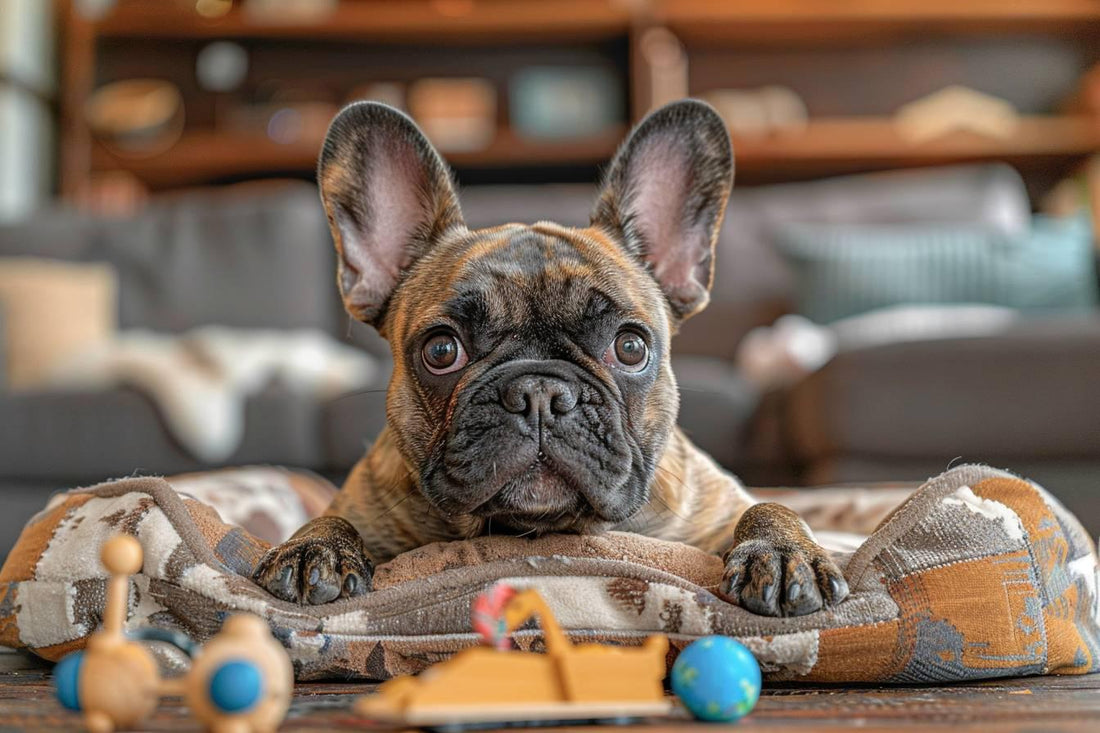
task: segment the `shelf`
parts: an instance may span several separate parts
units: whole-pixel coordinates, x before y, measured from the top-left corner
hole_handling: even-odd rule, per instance
[[[91,142],[79,115],[94,80],[96,54],[127,39],[194,40],[237,38],[274,41],[270,46],[297,39],[456,46],[449,53],[466,54],[463,44],[589,43],[614,38],[625,39],[634,60],[626,98],[645,101],[647,80],[634,45],[639,41],[635,30],[651,23],[664,24],[687,42],[699,75],[709,62],[714,83],[693,79],[702,88],[721,85],[723,58],[707,54],[707,43],[738,51],[757,44],[801,53],[820,44],[906,44],[933,34],[1059,34],[1056,44],[1078,54],[1081,66],[1095,61],[1088,51],[1100,44],[1100,0],[689,0],[344,0],[329,14],[312,21],[264,22],[248,15],[238,1],[226,16],[207,20],[194,13],[194,0],[121,0],[101,22],[76,24],[67,62],[67,130],[63,143],[72,150],[62,179],[68,191],[91,171],[129,170],[153,189],[287,173],[302,174],[313,170],[321,141],[315,138],[284,146],[256,134],[194,130],[163,154],[144,159],[118,156]],[[900,139],[889,117],[815,118],[804,133],[735,140],[739,183],[791,180],[854,172],[987,160],[1004,160],[1048,179],[1082,157],[1100,151],[1100,121],[1082,116],[1026,117],[1011,140],[994,140],[963,132],[917,146]],[[472,171],[526,168],[523,174],[596,165],[609,160],[626,128],[593,139],[555,142],[525,140],[504,129],[486,150],[447,155],[452,165]],[[830,109],[857,109],[851,98],[870,93],[854,82]],[[970,67],[952,57],[949,44],[931,56],[914,54],[913,62],[944,58],[964,71]],[[812,61],[801,60],[786,71],[801,74]]]
[[[738,181],[746,182],[986,160],[1001,160],[1024,165],[1031,161],[1074,160],[1100,151],[1100,119],[1086,116],[1042,117],[1023,117],[1015,135],[1009,139],[993,139],[962,131],[922,144],[911,144],[900,137],[889,118],[826,118],[814,120],[804,132],[779,134],[764,138],[734,138]],[[149,158],[117,157],[98,145],[93,151],[92,165],[96,171],[127,170],[154,189],[254,176],[312,171],[321,145],[321,139],[282,145],[254,135],[213,132],[190,132],[165,153]],[[610,159],[626,130],[620,126],[596,138],[560,141],[532,141],[517,136],[508,130],[501,130],[492,144],[484,150],[452,153],[445,156],[457,168],[481,168],[598,165]]]
[[[734,138],[738,176],[748,180],[764,180],[792,175],[808,176],[986,160],[999,160],[1026,164],[1028,160],[1073,159],[1100,152],[1100,118],[1084,116],[1023,117],[1015,134],[1009,139],[994,139],[967,132],[957,132],[925,143],[913,144],[901,138],[889,118],[825,118],[814,120],[804,132],[774,135],[766,138]]]
[[[1095,0],[837,0],[833,3],[816,0],[654,0],[653,21],[667,26],[687,41],[727,41],[770,42],[786,40],[812,41],[865,38],[874,33],[893,35],[940,31],[980,34],[1053,32],[1074,35],[1100,34],[1100,3]]]
[[[689,36],[719,39],[759,37],[761,31],[798,34],[800,28],[824,34],[845,26],[859,30],[874,26],[958,29],[982,32],[997,32],[1012,28],[1023,31],[1058,28],[1070,32],[1100,28],[1100,2],[1090,0],[802,0],[647,0],[649,4],[618,0],[342,0],[335,9],[316,18],[283,22],[251,16],[237,6],[220,18],[208,19],[199,16],[188,3],[157,2],[150,0],[122,0],[106,18],[93,24],[96,34],[105,38],[212,38],[223,37],[427,40],[446,38],[454,41],[547,38],[566,40],[626,35],[634,19],[649,19]]]
[[[626,34],[631,20],[625,3],[609,0],[344,0],[334,10],[314,18],[300,18],[288,23],[251,16],[237,6],[221,18],[204,19],[184,4],[153,2],[149,0],[124,0],[109,16],[94,24],[95,34],[103,38],[175,39],[260,38],[409,41],[502,42],[513,40],[557,40],[571,42]]]
[[[157,189],[253,176],[313,171],[323,140],[313,139],[291,144],[276,143],[259,135],[197,131],[187,133],[169,150],[156,156],[141,158],[115,155],[98,144],[92,151],[92,169],[98,171],[124,170],[133,174],[151,188]],[[625,133],[625,128],[617,127],[598,137],[560,141],[537,141],[523,138],[503,129],[488,147],[483,150],[445,154],[448,162],[457,168],[481,168],[597,165],[609,159]]]

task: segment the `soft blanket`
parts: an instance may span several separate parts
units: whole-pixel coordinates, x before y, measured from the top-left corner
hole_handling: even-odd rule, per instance
[[[210,326],[177,335],[138,330],[130,331],[68,357],[51,372],[45,383],[55,389],[100,390],[122,385],[139,389],[155,402],[173,436],[198,459],[211,464],[223,463],[237,450],[243,437],[246,399],[275,380],[294,391],[326,399],[370,385],[377,368],[372,358],[359,349],[340,343],[324,332],[313,330],[257,330]]]
[[[539,589],[573,639],[632,644],[657,631],[669,634],[674,653],[697,636],[716,633],[736,636],[751,648],[769,679],[841,682],[935,682],[1050,673],[1080,674],[1100,670],[1096,548],[1076,520],[1037,484],[987,467],[963,465],[929,481],[900,505],[856,551],[839,556],[853,594],[837,607],[799,618],[764,618],[724,602],[713,593],[723,570],[719,559],[686,546],[616,532],[597,536],[495,537],[427,546],[401,556],[377,570],[374,593],[321,606],[299,606],[273,599],[247,578],[267,545],[240,528],[225,524],[210,506],[180,495],[163,478],[126,479],[60,495],[28,525],[0,573],[0,644],[24,648],[52,660],[82,645],[101,619],[105,573],[96,559],[102,542],[119,531],[136,535],[145,547],[144,570],[134,578],[127,627],[150,625],[181,630],[205,640],[219,628],[227,612],[242,609],[263,615],[290,652],[299,678],[383,678],[418,670],[478,641],[469,624],[471,599],[497,581]],[[531,627],[516,634],[520,648],[541,648],[540,631]]]
[[[740,371],[752,382],[762,389],[775,389],[792,385],[824,366],[839,353],[904,342],[989,337],[1005,331],[1022,319],[1020,311],[1007,307],[979,304],[957,304],[953,305],[905,305],[885,307],[835,321],[826,325],[819,325],[800,315],[790,314],[780,317],[773,325],[758,327],[749,332],[738,347],[736,361]]]

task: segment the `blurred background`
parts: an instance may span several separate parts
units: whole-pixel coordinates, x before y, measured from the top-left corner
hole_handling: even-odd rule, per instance
[[[310,469],[339,483],[383,424],[389,353],[375,335],[343,314],[336,296],[332,247],[312,175],[327,123],[342,105],[361,99],[382,100],[410,112],[453,166],[470,226],[545,219],[585,225],[600,173],[629,127],[653,107],[688,95],[707,99],[728,122],[736,152],[737,182],[721,234],[712,304],[676,337],[674,367],[682,388],[681,425],[699,445],[755,487],[916,482],[960,462],[983,461],[1035,478],[1065,501],[1094,533],[1100,532],[1100,328],[1097,227],[1100,216],[1100,0],[58,0],[0,0],[0,507],[0,557],[26,520],[56,490],[137,473],[175,474],[251,463]]]

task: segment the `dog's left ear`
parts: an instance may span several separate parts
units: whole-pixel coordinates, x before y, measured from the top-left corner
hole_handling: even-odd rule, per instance
[[[617,153],[607,173],[603,190],[591,216],[592,224],[612,233],[630,253],[643,261],[663,291],[680,321],[702,310],[707,303],[712,280],[715,243],[733,181],[733,154],[726,126],[715,110],[704,102],[685,99],[665,106],[648,115],[631,133]]]

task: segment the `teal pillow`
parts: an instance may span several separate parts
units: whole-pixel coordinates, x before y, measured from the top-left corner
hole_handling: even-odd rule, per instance
[[[784,224],[773,230],[775,244],[795,274],[799,312],[820,324],[894,305],[982,303],[1016,308],[1027,311],[1078,310],[1096,306],[1098,297],[1089,220],[1085,217],[1065,219],[1036,217],[1030,232],[1014,239],[977,227],[961,227],[957,225],[876,225]]]

